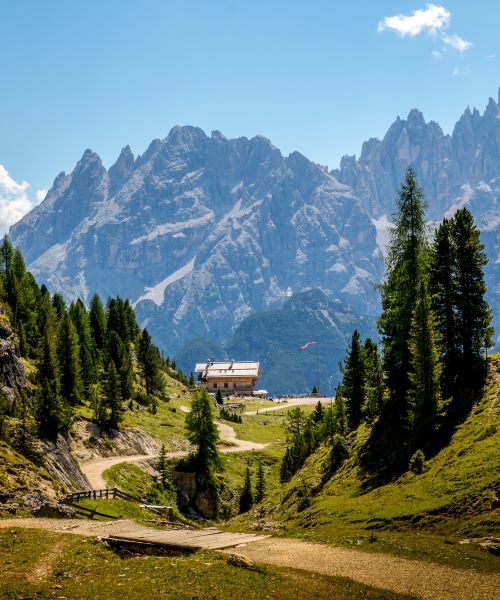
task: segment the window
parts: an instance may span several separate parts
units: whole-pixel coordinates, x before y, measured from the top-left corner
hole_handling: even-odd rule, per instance
[[[238,386],[237,385],[236,383],[233,383],[233,387],[234,389]]]
[[[217,388],[217,383],[213,383],[213,388]]]
[[[224,388],[228,388],[228,384],[226,381],[224,384]]]

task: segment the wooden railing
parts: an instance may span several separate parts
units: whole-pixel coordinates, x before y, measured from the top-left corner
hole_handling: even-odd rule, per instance
[[[109,499],[107,498],[116,499],[114,498],[139,502],[141,500],[132,496],[116,488],[104,488],[106,489],[81,491],[71,493],[65,496],[62,501],[67,504],[77,502],[82,499]]]
[[[97,510],[88,508],[76,503],[83,499],[91,499],[95,500],[102,499],[120,499],[139,503],[140,506],[158,515],[166,515],[168,520],[172,522],[177,520],[175,516],[173,508],[169,506],[164,506],[150,505],[145,503],[139,499],[116,488],[104,488],[106,489],[80,491],[69,493],[61,501],[70,506],[82,516],[89,518],[93,518],[97,515],[111,519],[119,519],[119,517],[99,512]]]

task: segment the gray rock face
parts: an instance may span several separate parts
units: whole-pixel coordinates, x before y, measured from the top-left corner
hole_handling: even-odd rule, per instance
[[[33,391],[29,385],[24,367],[21,358],[18,338],[12,331],[9,320],[2,307],[0,305],[0,392],[7,400],[10,406],[9,412],[14,415],[21,403],[21,394],[26,398],[30,407],[33,405]]]
[[[59,174],[44,202],[11,229],[12,240],[24,252],[30,269],[41,280],[70,299],[81,296],[87,299],[96,291],[104,296],[120,294],[133,300],[140,319],[151,331],[157,344],[172,354],[192,337],[203,335],[218,341],[226,341],[237,324],[253,311],[279,306],[292,294],[313,288],[323,289],[331,299],[339,299],[361,312],[371,314],[377,311],[377,295],[372,286],[382,275],[374,225],[349,188],[339,183],[332,175],[297,152],[286,158],[264,137],[227,139],[218,131],[209,136],[195,127],[174,127],[166,139],[153,141],[145,153],[135,160],[129,148],[125,148],[115,164],[107,172],[96,154],[87,149],[71,175]]]
[[[360,157],[343,157],[339,170],[328,172],[296,152],[286,158],[264,137],[227,139],[218,131],[209,136],[196,127],[174,127],[166,138],[154,140],[144,154],[135,159],[129,147],[124,148],[115,164],[107,171],[96,154],[87,150],[70,175],[60,173],[44,201],[11,229],[12,241],[21,248],[33,273],[53,291],[61,291],[69,300],[78,296],[88,299],[92,293],[128,296],[134,303],[141,323],[149,328],[157,344],[173,356],[186,342],[200,336],[225,345],[237,327],[250,313],[280,308],[289,296],[316,288],[360,314],[372,316],[378,312],[378,294],[371,284],[381,279],[384,270],[380,256],[389,220],[395,208],[398,189],[408,164],[413,166],[427,199],[429,218],[436,221],[467,205],[478,222],[490,261],[486,273],[490,300],[500,330],[499,239],[500,211],[500,104],[491,98],[484,112],[466,110],[449,136],[414,108],[405,120],[398,117],[382,140],[372,138],[363,145]]]
[[[451,136],[444,134],[439,126],[433,122],[426,123],[421,113],[415,109],[410,112],[406,120],[397,119],[382,140],[371,139],[364,144],[359,159],[349,155],[343,158],[339,169],[331,172],[339,181],[350,186],[372,218],[383,237],[383,228],[394,212],[399,185],[408,166],[412,165],[427,200],[429,218],[438,221],[445,216],[450,217],[459,208],[466,206],[471,210],[481,231],[481,238],[490,260],[485,273],[489,291],[488,299],[493,309],[497,333],[500,332],[500,265],[497,258],[500,253],[500,89],[498,103],[490,98],[484,113],[467,108],[455,126]]]

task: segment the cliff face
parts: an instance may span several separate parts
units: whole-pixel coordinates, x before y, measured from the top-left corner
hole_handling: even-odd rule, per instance
[[[209,137],[195,127],[174,127],[166,139],[153,141],[144,155],[134,159],[128,147],[123,150],[115,164],[107,172],[97,155],[87,150],[71,174],[58,175],[44,202],[11,229],[12,240],[25,254],[29,267],[38,279],[71,299],[79,295],[87,299],[95,290],[104,296],[120,294],[133,300],[141,321],[147,325],[159,345],[172,354],[188,340],[201,334],[219,341],[228,339],[233,329],[251,312],[282,305],[286,298],[305,289],[317,288],[365,313],[375,313],[378,297],[371,284],[382,276],[382,264],[378,257],[375,227],[350,190],[323,169],[296,152],[285,158],[265,137],[228,139],[216,131]]]
[[[20,355],[18,338],[12,330],[8,317],[0,306],[0,400],[3,404],[1,412],[15,418],[20,416],[23,402],[29,414],[33,414],[35,409],[34,395],[26,373],[25,367]],[[90,489],[90,484],[81,471],[77,462],[71,452],[67,440],[60,436],[56,442],[39,442],[38,451],[43,458],[43,469],[66,489]],[[28,460],[18,456],[14,448],[7,449],[7,443],[15,444],[7,435],[5,443],[0,441],[0,488],[17,488],[40,489],[52,497],[56,490],[44,480],[39,469]],[[14,461],[18,461],[18,465],[14,471],[12,467]],[[11,423],[15,428],[15,420]]]
[[[174,127],[166,138],[154,140],[143,155],[135,158],[127,145],[113,166],[106,171],[98,155],[88,149],[71,174],[60,173],[44,201],[11,229],[12,242],[20,247],[37,279],[71,299],[99,293],[105,298],[117,294],[132,299],[142,324],[148,327],[158,345],[172,356],[190,340],[202,336],[225,345],[240,323],[250,314],[282,307],[290,296],[316,288],[360,314],[372,316],[378,312],[378,293],[372,285],[383,277],[381,254],[405,169],[412,164],[428,202],[428,216],[436,221],[467,205],[478,222],[490,261],[485,274],[498,331],[500,308],[499,280],[500,122],[499,103],[491,98],[484,112],[466,109],[450,136],[414,108],[405,120],[398,117],[382,140],[370,139],[364,144],[359,158],[344,156],[339,169],[329,173],[297,152],[285,157],[265,137],[227,139],[218,131],[209,136],[196,127]]]
[[[23,364],[20,357],[19,340],[12,330],[9,319],[0,304],[0,394],[7,405],[5,413],[15,414],[20,409],[20,399],[22,394],[32,409],[33,407],[33,394],[28,382]]]
[[[451,135],[445,135],[435,122],[426,123],[422,114],[414,108],[405,120],[397,118],[382,140],[371,139],[364,144],[359,159],[353,156],[346,156],[342,159],[340,168],[331,172],[341,182],[350,186],[371,217],[378,230],[379,239],[383,239],[387,225],[395,209],[398,189],[405,171],[410,165],[414,168],[419,185],[423,188],[428,205],[428,216],[435,221],[452,216],[457,209],[466,206],[472,213],[481,231],[481,238],[490,261],[485,272],[488,289],[488,299],[493,309],[495,326],[498,333],[497,344],[500,343],[500,265],[498,258],[500,251],[500,89],[498,101],[490,98],[483,113],[467,108],[455,126]]]

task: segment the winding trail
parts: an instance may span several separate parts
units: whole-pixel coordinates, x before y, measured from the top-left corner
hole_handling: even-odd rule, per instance
[[[309,542],[292,538],[267,537],[261,541],[253,541],[236,547],[237,552],[258,563],[305,570],[330,576],[345,577],[377,588],[405,594],[411,594],[423,600],[492,600],[498,598],[500,587],[500,574],[458,569],[429,562],[331,545]],[[102,522],[79,519],[10,518],[0,520],[0,529],[16,527],[42,529],[56,532],[77,534],[92,537],[103,536],[145,530],[144,526],[128,520]],[[57,543],[50,556],[43,558],[31,576],[32,581],[42,580],[49,575],[54,564],[53,557],[63,548]]]
[[[146,461],[150,461],[156,458],[156,454],[140,454],[136,455],[123,455],[97,459],[79,463],[81,470],[87,478],[93,489],[102,489],[106,488],[106,483],[102,476],[103,472],[107,469],[118,464],[125,463],[141,463]],[[221,453],[230,453],[243,451],[260,450],[269,445],[239,439],[233,427],[225,423],[217,422],[221,442],[227,441],[230,445],[222,445],[220,449]],[[168,458],[180,458],[188,455],[189,451],[183,450],[166,453]],[[188,407],[181,407],[182,412],[189,412]]]

